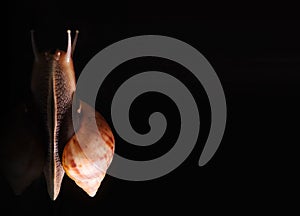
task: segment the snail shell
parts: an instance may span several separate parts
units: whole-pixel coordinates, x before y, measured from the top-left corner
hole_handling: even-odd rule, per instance
[[[74,180],[76,184],[84,190],[88,195],[93,197],[96,193],[112,160],[114,152],[114,138],[110,128],[104,118],[90,106],[82,101],[81,102],[81,121],[79,130],[76,133],[69,141],[64,148],[62,160],[63,167],[67,175]],[[97,128],[92,127],[91,120],[95,116],[96,118]]]

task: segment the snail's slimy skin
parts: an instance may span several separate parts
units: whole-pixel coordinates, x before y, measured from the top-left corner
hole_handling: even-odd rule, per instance
[[[74,133],[72,125],[66,125],[62,129],[63,122],[68,121],[66,113],[71,109],[72,102],[72,98],[76,88],[75,75],[72,58],[71,57],[72,53],[71,38],[70,31],[68,31],[68,47],[67,52],[60,50],[58,50],[53,54],[46,52],[42,54],[37,51],[35,44],[33,32],[32,33],[32,45],[35,57],[32,74],[31,89],[34,97],[35,103],[38,109],[45,127],[45,131],[47,138],[47,151],[46,160],[44,168],[44,174],[46,179],[48,191],[51,199],[55,200],[59,193],[61,184],[64,174],[64,172],[59,154],[59,145],[63,145]],[[60,131],[64,131],[64,136],[61,135]]]

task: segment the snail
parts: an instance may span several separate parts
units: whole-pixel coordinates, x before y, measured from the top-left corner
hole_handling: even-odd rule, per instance
[[[26,103],[16,108],[14,112],[18,118],[12,119],[19,127],[15,132],[15,137],[11,138],[11,142],[10,147],[4,149],[5,155],[9,155],[14,149],[22,147],[22,151],[18,151],[19,157],[5,158],[14,164],[3,170],[6,176],[15,193],[20,194],[37,178],[43,173],[46,181],[48,194],[52,200],[55,200],[59,194],[63,178],[65,173],[83,190],[91,197],[95,196],[109,166],[112,161],[114,153],[115,143],[114,137],[111,129],[103,116],[92,107],[76,96],[76,81],[72,57],[74,52],[78,36],[78,30],[72,43],[71,38],[71,30],[67,31],[68,39],[67,51],[57,50],[53,53],[49,52],[40,53],[37,48],[34,36],[34,31],[31,31],[32,48],[34,56],[34,60],[31,81],[31,97]],[[96,118],[97,128],[91,126],[91,118]],[[72,109],[72,104],[75,100],[76,110]],[[28,105],[30,108],[28,112]]]

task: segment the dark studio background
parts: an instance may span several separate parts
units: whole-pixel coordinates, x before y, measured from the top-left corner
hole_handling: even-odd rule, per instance
[[[197,145],[192,153],[181,166],[169,174],[158,179],[144,182],[129,182],[106,176],[95,197],[91,199],[65,175],[58,199],[54,202],[49,199],[43,177],[37,180],[20,196],[15,196],[3,176],[1,174],[1,208],[7,209],[12,213],[20,213],[24,215],[72,215],[81,212],[99,214],[116,211],[121,213],[142,215],[146,213],[157,214],[161,212],[195,211],[200,213],[220,211],[224,213],[254,213],[276,211],[286,212],[296,207],[296,200],[292,198],[292,194],[296,194],[297,172],[295,149],[299,142],[294,137],[299,127],[296,121],[297,102],[299,98],[300,46],[299,20],[279,20],[237,19],[213,20],[197,14],[197,7],[190,13],[180,13],[160,11],[145,13],[133,9],[131,5],[122,6],[121,13],[109,13],[102,7],[72,3],[72,6],[58,2],[46,3],[37,1],[9,5],[10,14],[8,21],[9,26],[7,31],[9,50],[7,54],[8,62],[9,91],[4,96],[10,107],[17,104],[26,94],[29,82],[33,58],[30,37],[30,30],[35,28],[37,44],[40,49],[54,48],[67,49],[67,29],[80,31],[74,58],[75,68],[77,76],[92,57],[106,46],[125,38],[138,35],[155,34],[173,37],[188,43],[200,51],[208,60],[214,68],[220,79],[226,96],[228,113],[226,130],[221,145],[211,161],[202,168],[197,165],[209,128],[210,123],[208,101],[200,83],[184,68],[170,61],[152,58],[133,60],[117,67],[107,79],[101,89],[102,95],[98,100],[96,107],[112,126],[110,112],[110,103],[115,91],[121,83],[131,76],[142,71],[155,70],[165,71],[180,79],[190,90],[197,101],[200,111],[201,129]],[[133,127],[140,133],[147,132],[148,115],[155,111],[162,111],[168,120],[168,127],[165,135],[159,142],[145,149],[130,146],[115,133],[117,152],[129,158],[140,160],[158,157],[168,151],[176,141],[174,134],[178,134],[180,122],[178,111],[174,103],[167,97],[157,93],[149,93],[139,97],[132,105],[130,116]]]

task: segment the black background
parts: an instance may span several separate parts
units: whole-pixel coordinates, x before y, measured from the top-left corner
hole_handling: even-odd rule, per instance
[[[201,9],[194,8],[190,12],[185,8],[176,8],[155,6],[145,12],[134,8],[131,4],[122,5],[111,13],[104,7],[81,3],[39,2],[9,4],[7,36],[8,53],[7,70],[9,89],[4,95],[7,106],[17,104],[24,96],[29,83],[33,58],[30,39],[30,30],[35,29],[37,42],[40,49],[57,48],[66,50],[66,29],[80,30],[79,38],[74,56],[75,68],[77,76],[92,57],[106,46],[125,38],[138,35],[155,34],[173,37],[188,43],[200,51],[208,60],[214,68],[223,86],[227,101],[228,115],[226,130],[221,145],[211,161],[203,167],[198,166],[198,160],[206,138],[209,125],[209,110],[205,94],[201,86],[188,71],[171,62],[155,59],[149,59],[131,61],[117,68],[108,78],[101,89],[103,93],[99,100],[97,107],[111,125],[110,112],[110,103],[114,92],[121,83],[134,74],[148,70],[158,70],[165,71],[181,79],[194,95],[200,108],[200,115],[203,126],[195,149],[182,165],[167,175],[155,180],[143,182],[130,182],[106,176],[96,196],[91,199],[65,175],[58,199],[54,202],[49,199],[43,177],[37,180],[20,196],[15,196],[5,179],[1,175],[1,207],[9,210],[12,214],[20,213],[24,215],[72,215],[81,212],[99,214],[114,212],[129,214],[136,214],[187,211],[201,213],[206,211],[238,214],[277,211],[287,212],[296,207],[296,200],[291,196],[297,194],[297,181],[296,172],[300,171],[296,164],[295,148],[299,143],[299,139],[294,139],[299,129],[297,122],[297,103],[299,99],[300,45],[299,20],[249,19],[210,19],[212,16],[201,16]],[[162,140],[146,150],[132,147],[116,135],[116,147],[119,153],[130,158],[145,159],[157,157],[171,148],[177,138],[179,121],[178,111],[172,101],[162,95],[149,93],[138,98],[132,106],[130,116],[133,127],[139,132],[144,133],[148,130],[147,119],[150,112],[162,110],[169,122],[167,131]],[[142,8],[148,8],[146,3]]]

